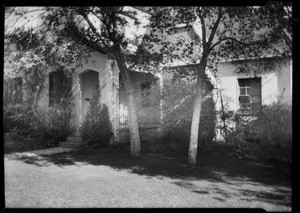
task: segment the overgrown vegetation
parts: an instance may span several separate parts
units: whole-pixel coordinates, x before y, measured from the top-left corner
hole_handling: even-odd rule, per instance
[[[107,105],[99,103],[100,95],[99,88],[96,89],[90,102],[90,107],[89,105],[87,113],[85,119],[82,125],[82,138],[85,143],[84,147],[81,148],[80,152],[92,152],[99,151],[99,149],[109,144],[109,141],[112,136],[112,126],[109,119],[109,113]]]
[[[68,90],[63,87],[66,83],[65,73],[71,74],[69,72],[61,68],[59,72],[63,75],[51,86],[56,85],[56,90],[51,90],[51,98],[49,95],[49,103],[51,100],[51,106],[45,108],[45,98],[43,101],[41,95],[47,88],[48,84],[46,81],[48,72],[44,70],[40,70],[41,74],[36,66],[24,68],[20,80],[25,84],[20,84],[18,90],[14,86],[6,88],[3,95],[7,98],[9,94],[14,94],[19,93],[20,99],[16,105],[16,101],[8,98],[5,99],[3,105],[3,115],[4,132],[14,141],[12,141],[17,150],[26,150],[58,146],[59,142],[65,141],[66,137],[71,134],[72,130],[71,126],[69,124],[73,106],[71,99],[71,86]],[[11,81],[11,78],[6,78],[7,82]],[[12,149],[11,151],[16,151]]]
[[[223,144],[218,144],[219,150],[223,150],[222,152],[240,159],[250,159],[271,160],[287,162],[291,162],[292,160],[291,152],[292,148],[292,106],[276,103],[269,106],[266,105],[259,111],[250,116],[243,116],[238,113],[227,112],[225,113],[226,123],[234,123],[235,128],[229,125],[227,126],[228,138],[227,143]]]
[[[57,146],[61,142],[65,140],[72,130],[69,125],[70,115],[71,117],[71,111],[70,107],[60,105],[47,111],[42,108],[37,108],[31,109],[30,106],[23,104],[19,104],[17,105],[8,105],[4,106],[3,113],[3,121],[4,133],[8,135],[13,141],[5,141],[7,149],[9,147],[8,143],[12,143],[13,148],[9,151],[23,151],[42,148]]]
[[[57,143],[65,141],[67,137],[71,135],[74,129],[73,128],[70,124],[70,121],[74,104],[72,103],[71,98],[62,98],[60,102],[56,104],[49,108],[46,115],[47,117],[47,130],[45,134],[45,137],[53,144],[57,146],[60,145]]]
[[[228,111],[226,107],[225,108],[224,116],[226,124],[224,128],[222,121],[218,128],[221,128],[221,133],[226,128],[228,135],[226,142],[213,140],[213,138],[206,137],[209,143],[205,143],[205,137],[202,135],[199,136],[203,138],[199,143],[198,151],[200,155],[221,155],[240,160],[272,161],[288,163],[292,162],[292,107],[288,105],[278,104],[277,103],[269,106],[263,106],[261,110],[252,116],[241,116],[238,112]],[[144,152],[157,153],[168,153],[180,155],[184,155],[188,149],[188,141],[189,133],[187,129],[184,133],[184,124],[179,129],[169,129],[163,140],[150,140],[145,142],[146,146],[143,147]],[[212,124],[208,124],[204,122],[212,122],[212,121],[210,116],[214,113],[208,112],[213,109],[208,100],[208,102],[204,102],[202,110],[209,113],[203,115],[208,116],[199,122],[202,127],[202,130],[206,128],[211,128]],[[220,115],[223,115],[222,111]]]
[[[38,110],[33,110],[28,107],[24,105],[11,105],[4,107],[3,116],[4,133],[6,133],[18,142],[18,147],[22,147],[26,150],[32,148],[36,148],[36,146],[40,145],[43,136],[43,132],[45,132],[45,127],[43,117]],[[40,141],[37,143],[35,143],[35,140]]]

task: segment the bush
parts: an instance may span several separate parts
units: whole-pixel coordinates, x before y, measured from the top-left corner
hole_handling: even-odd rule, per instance
[[[8,133],[9,132],[13,129],[18,125],[18,122],[17,115],[22,115],[27,109],[27,107],[23,105],[17,104],[19,105],[4,105],[3,112],[3,127],[4,133]]]
[[[65,141],[67,137],[71,134],[73,130],[70,126],[69,123],[71,118],[72,108],[72,103],[70,99],[65,98],[64,97],[59,104],[56,104],[50,108],[49,109],[47,113],[47,129],[45,133],[45,138],[50,142],[53,144],[58,145],[59,142]]]
[[[230,117],[230,121],[235,122],[235,129],[227,129],[229,134],[226,147],[231,147],[229,153],[223,152],[225,153],[238,158],[250,159],[250,158],[262,160],[271,160],[283,162],[291,162],[292,160],[291,152],[292,146],[292,107],[287,105],[274,104],[269,106],[263,106],[262,110],[251,116],[242,116],[237,113]]]
[[[292,161],[292,153],[291,155],[292,150],[289,148],[283,147],[279,147],[268,145],[263,145],[255,143],[251,143],[244,141],[239,143],[234,144],[230,144],[221,142],[218,142],[214,143],[214,146],[210,153],[210,154],[215,155],[220,155],[225,156],[236,159],[245,160],[253,160],[263,162],[269,162],[271,161],[276,162],[291,163]]]
[[[99,93],[96,93],[92,98],[84,121],[82,127],[82,136],[83,140],[85,143],[85,148],[81,151],[85,151],[96,150],[106,145],[108,145],[110,138],[112,135],[112,127],[109,118],[109,113],[108,108],[105,104],[101,105],[99,102]]]
[[[259,140],[261,144],[288,147],[292,147],[292,107],[287,105],[274,104],[270,106],[265,106],[258,115],[256,120],[250,123],[249,128],[252,134]]]
[[[58,105],[49,109],[47,112],[42,109],[32,109],[27,105],[20,104],[18,105],[10,105],[4,106],[3,113],[3,120],[4,132],[11,136],[13,140],[17,143],[16,146],[22,147],[26,150],[33,149],[50,147],[57,146],[61,141],[65,141],[66,137],[71,133],[71,129],[69,126],[69,121],[71,112],[71,108],[65,105]]]
[[[42,140],[46,128],[45,124],[44,113],[39,110],[31,109],[27,106],[23,105],[9,105],[4,107],[4,115],[3,119],[4,129],[4,133],[8,133],[12,138],[20,142],[22,146],[26,149],[37,148],[39,144]]]

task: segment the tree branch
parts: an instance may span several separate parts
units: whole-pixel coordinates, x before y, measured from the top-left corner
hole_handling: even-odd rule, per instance
[[[212,50],[218,45],[222,42],[230,39],[228,38],[230,37],[225,37],[221,39],[217,41],[217,42],[212,45],[210,49]]]
[[[93,24],[87,16],[88,15],[82,12],[79,12],[79,13],[86,21],[94,34],[98,36],[97,37],[101,38],[101,34],[99,34],[99,33]]]
[[[259,54],[252,48],[250,47],[255,44],[251,43],[245,43],[236,39],[236,38],[229,37],[225,37],[221,39],[213,45],[211,46],[211,50],[213,50],[213,48],[214,48],[223,41],[230,40],[238,43],[243,45],[244,46],[245,46],[251,50],[258,58],[261,58]]]
[[[202,35],[203,48],[204,47],[206,47],[206,30],[204,17],[202,15],[199,6],[197,9],[197,13],[201,23]]]
[[[94,42],[92,36],[85,35],[78,29],[76,24],[75,24],[73,19],[70,20],[66,14],[67,14],[65,10],[64,10],[66,17],[68,21],[69,25],[72,29],[76,37],[81,38],[80,41],[81,41],[86,44],[87,44],[93,48],[94,49],[104,54],[110,52],[110,51],[109,47],[106,46],[103,40],[96,35],[96,38]],[[89,30],[90,30],[94,33],[90,27]],[[78,14],[82,16],[82,14],[79,14],[78,12]],[[97,44],[100,43],[101,43],[101,45]]]
[[[105,40],[104,42],[100,33],[99,33],[93,24],[87,16],[88,15],[82,12],[79,12],[79,13],[87,22],[89,26],[92,31],[96,36],[97,38],[97,42],[99,42],[104,46],[106,50],[104,51],[110,52],[110,47],[109,47],[105,44]]]
[[[220,22],[223,15],[223,12],[221,7],[218,7],[218,17],[212,29],[210,36],[208,40],[208,47],[210,48],[212,42],[218,28]]]

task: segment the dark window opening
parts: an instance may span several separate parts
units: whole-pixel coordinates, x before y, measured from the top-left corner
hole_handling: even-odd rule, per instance
[[[49,75],[49,106],[51,106],[62,103],[62,101],[67,99],[71,97],[72,82],[72,78],[66,75],[68,74],[61,69],[60,70],[53,72],[52,71]]]
[[[242,110],[253,111],[259,110],[261,106],[261,78],[248,78],[246,79],[238,79],[238,81],[240,92],[239,100],[240,106]]]
[[[147,81],[148,82],[142,82],[141,85],[141,89],[142,103],[141,101],[142,107],[150,107],[152,103],[151,104],[151,100],[150,96],[151,92],[150,90],[152,85],[151,86],[151,82]]]

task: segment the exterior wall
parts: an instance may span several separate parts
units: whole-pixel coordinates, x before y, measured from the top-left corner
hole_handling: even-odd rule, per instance
[[[261,84],[262,86],[261,90],[262,100],[262,105],[269,105],[277,101],[278,93],[278,73],[273,72],[275,73],[270,73],[263,75],[262,76],[262,80]]]
[[[271,71],[260,75],[255,75],[257,77],[261,77],[261,95],[262,105],[269,105],[276,102],[280,100],[280,103],[285,103],[292,104],[292,61],[289,59],[285,59],[275,64],[275,68]],[[232,64],[228,63],[224,63],[219,66],[216,80],[217,84],[215,86],[221,90],[224,104],[228,110],[237,111],[239,108],[239,103],[238,98],[240,94],[238,83],[238,78],[246,78],[255,77],[253,74],[246,75],[244,74],[237,74],[233,71],[237,68]],[[215,90],[214,95],[214,99],[216,103],[216,109],[220,111],[221,107],[220,94],[218,90]],[[223,138],[220,132],[216,132],[217,140],[222,140]],[[222,122],[220,118],[218,118],[218,123],[222,125]],[[233,127],[235,124],[228,124]]]
[[[286,60],[284,64],[282,66],[282,71],[278,73],[278,83],[277,81],[278,87],[279,98],[281,102],[282,103],[286,103],[291,105],[292,103],[292,61]]]
[[[134,86],[135,94],[137,102],[136,103],[138,112],[139,120],[142,126],[156,125],[159,124],[160,119],[160,115],[159,102],[155,103],[151,102],[150,106],[142,106],[141,85],[141,83],[147,81],[152,82],[154,87],[157,83],[157,79],[151,74],[146,73],[131,72],[131,76]],[[151,97],[154,98],[155,94],[150,94]],[[154,101],[156,100],[151,100]]]
[[[83,104],[82,93],[83,89],[82,80],[82,75],[90,71],[94,71],[99,73],[99,85],[101,92],[101,97],[100,102],[108,106],[110,119],[115,137],[115,142],[119,140],[119,127],[120,129],[119,120],[120,119],[119,112],[119,72],[117,63],[109,60],[107,56],[96,51],[93,51],[89,59],[82,62],[80,67],[76,67],[72,65],[66,68],[75,68],[72,77],[72,95],[74,107],[70,122],[70,126],[79,131],[84,119],[83,112]],[[139,117],[152,117],[154,119],[159,120],[160,116],[160,111],[155,107],[148,107],[148,109],[142,108],[141,103],[137,100],[140,100],[140,93],[141,91],[140,84],[143,79],[149,78],[153,80],[154,76],[150,74],[132,72],[132,76],[136,93]],[[45,80],[44,89],[41,94],[38,104],[38,107],[48,110],[49,108],[49,74]],[[154,137],[157,133],[155,128],[151,127],[151,128],[148,127],[140,130],[142,139]],[[120,135],[121,142],[123,141],[127,141],[123,136],[129,133],[126,127]],[[6,73],[7,71],[17,69],[6,62],[5,67]],[[24,90],[23,100],[26,100],[26,94]],[[56,71],[54,68],[53,70],[49,70],[49,72]],[[9,76],[12,78],[20,76]]]
[[[160,133],[158,123],[159,125],[161,115],[160,104],[157,100],[157,104],[146,107],[142,107],[141,87],[141,83],[147,81],[154,82],[154,84],[157,84],[157,79],[153,75],[149,73],[135,72],[130,73],[134,89],[135,94],[136,105],[138,113],[139,123],[139,127],[141,140],[145,140],[154,139],[160,137]],[[129,142],[129,132],[128,127],[124,126],[119,126],[117,141],[120,143],[125,143]],[[121,85],[119,95],[119,103],[126,106],[126,100],[125,93],[123,85]],[[155,94],[150,94],[153,95]]]
[[[253,74],[246,75],[244,74],[238,74],[234,73],[236,67],[229,63],[224,63],[219,66],[217,76],[218,88],[220,88],[223,96],[223,101],[227,103],[229,109],[235,111],[239,109],[239,103],[238,98],[240,94],[239,93],[238,79],[240,78],[261,77],[261,83],[262,87],[261,89],[262,105],[269,105],[279,100],[282,95],[282,102],[286,102],[291,103],[292,98],[292,94],[291,85],[292,81],[291,74],[292,76],[291,61],[289,60],[284,60],[277,63],[274,70],[270,72],[254,76]],[[217,104],[217,108],[220,109],[221,105],[219,98]],[[219,97],[219,94],[215,95]],[[284,94],[283,89],[285,89]]]
[[[147,126],[154,124],[158,124],[160,121],[160,108],[158,99],[155,100],[155,94],[152,93],[150,94],[151,102],[150,106],[142,106],[141,85],[142,82],[152,82],[152,85],[157,85],[157,79],[151,74],[147,73],[135,72],[131,72],[130,74],[134,89],[135,94],[136,105],[138,113],[140,125],[142,123]],[[120,87],[120,95],[119,99],[121,104],[126,106],[126,99],[125,94],[124,87]]]
[[[114,100],[114,96],[116,96],[116,88],[112,85],[114,85],[114,70],[107,57],[107,56],[95,51],[86,63],[83,63],[81,67],[76,69],[75,70],[73,77],[72,91],[74,103],[74,111],[73,116],[70,123],[77,129],[79,129],[84,119],[82,112],[82,96],[82,74],[90,70],[95,71],[99,73],[99,84],[101,92],[101,97],[100,102],[107,105],[109,110],[109,113],[113,128],[115,131],[116,127],[114,124],[115,117],[115,105],[117,104]]]

